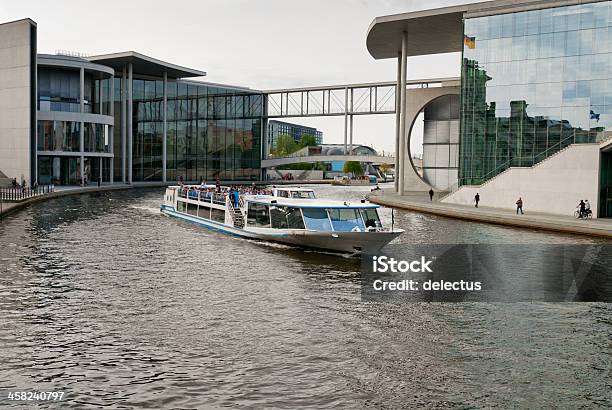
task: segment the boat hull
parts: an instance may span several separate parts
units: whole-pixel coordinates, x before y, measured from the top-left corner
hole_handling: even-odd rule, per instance
[[[289,245],[321,250],[329,252],[352,253],[375,253],[402,233],[404,231],[399,229],[393,231],[371,232],[327,232],[304,230],[276,230],[272,231],[261,229],[252,230],[233,227],[225,224],[200,218],[192,215],[179,212],[170,207],[162,205],[160,209],[162,213],[174,217],[194,223],[210,229],[237,236],[250,239],[274,242]]]
[[[371,254],[376,253],[383,247],[401,234],[404,230],[396,230],[392,232],[387,231],[383,232],[330,232],[308,231],[294,232],[288,235],[276,237],[268,237],[264,234],[260,234],[258,239],[273,241],[290,245],[329,251],[347,253],[362,253]]]

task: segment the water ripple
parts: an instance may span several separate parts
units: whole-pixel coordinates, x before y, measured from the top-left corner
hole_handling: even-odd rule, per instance
[[[612,406],[610,375],[611,368],[612,310],[608,304],[520,304],[421,304],[395,305],[360,302],[359,260],[232,238],[163,216],[157,210],[162,191],[155,189],[73,196],[37,204],[9,218],[0,227],[0,344],[4,358],[0,363],[0,394],[9,390],[66,391],[65,408],[205,408],[226,406],[327,408],[336,407],[460,407],[548,407],[557,402],[566,407]],[[402,243],[591,243],[596,239],[464,222],[441,217],[396,211],[395,224],[408,230],[397,240]],[[342,191],[347,198],[360,198],[365,190]],[[333,188],[319,187],[321,195],[337,195]],[[0,406],[23,407],[0,398]],[[383,210],[383,219],[390,220],[390,210]]]

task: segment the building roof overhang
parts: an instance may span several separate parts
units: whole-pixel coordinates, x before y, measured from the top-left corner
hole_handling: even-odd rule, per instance
[[[461,51],[463,43],[463,19],[465,18],[532,10],[585,3],[585,0],[494,0],[475,3],[376,17],[369,26],[366,39],[366,46],[370,54],[376,59],[397,58],[401,48],[402,32],[408,33],[407,56],[413,56],[455,52]],[[604,0],[591,0],[588,2],[596,2]]]
[[[87,57],[88,60],[93,62],[111,67],[115,70],[116,74],[120,75],[124,67],[128,67],[132,63],[132,69],[134,74],[138,74],[157,77],[162,77],[165,71],[169,78],[182,78],[206,76],[206,72],[185,67],[163,61],[132,51],[114,53]]]

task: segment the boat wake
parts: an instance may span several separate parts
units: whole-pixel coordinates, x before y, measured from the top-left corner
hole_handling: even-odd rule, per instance
[[[158,214],[161,212],[160,211],[159,207],[139,206],[130,205],[129,208],[145,211],[149,212],[153,214]]]

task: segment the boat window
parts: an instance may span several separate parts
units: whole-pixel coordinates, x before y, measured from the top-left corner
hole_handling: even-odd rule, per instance
[[[288,198],[289,197],[289,193],[286,191],[279,190],[278,192],[277,190],[277,196],[280,197]]]
[[[288,208],[287,219],[288,229],[305,229],[304,221],[302,215],[300,208]]]
[[[329,213],[334,231],[364,231],[365,227],[364,223],[359,214],[358,209],[352,208],[336,208],[332,209],[329,209]]]
[[[291,191],[291,194],[292,198],[301,199],[315,199],[314,192],[312,191]]]
[[[304,224],[301,213],[299,208],[295,208],[283,206],[270,206],[270,214],[271,224],[272,228],[281,229],[304,229]]]
[[[302,208],[303,215],[306,228],[311,230],[328,231],[332,230],[331,224],[326,210],[321,208]]]
[[[204,206],[200,206],[198,213],[198,216],[202,218],[209,219],[210,219],[210,208]]]
[[[225,221],[225,211],[214,208],[211,208],[211,220],[222,223],[226,222]]]
[[[187,212],[188,214],[196,216],[197,214],[197,205],[192,204],[188,203],[186,204],[187,208]]]
[[[281,229],[287,229],[287,222],[286,207],[270,206],[270,214],[271,224],[272,228]]]
[[[248,209],[247,222],[248,226],[261,227],[270,227],[270,221],[269,206],[265,204],[260,203],[250,202],[248,205]]]
[[[185,203],[181,201],[178,201],[177,204],[177,210],[180,212],[185,212]]]
[[[382,227],[382,225],[378,214],[376,209],[374,208],[370,208],[368,209],[362,209],[360,210],[363,220],[365,223],[366,228],[374,227],[378,228]]]

